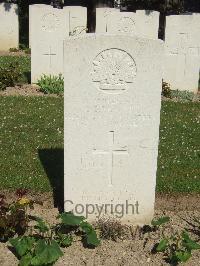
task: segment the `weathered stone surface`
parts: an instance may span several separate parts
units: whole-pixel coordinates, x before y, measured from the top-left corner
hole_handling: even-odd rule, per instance
[[[38,10],[40,10],[39,13],[44,12],[44,10],[48,11],[47,10],[51,11],[52,10],[52,6],[44,4],[32,4],[34,5],[29,5],[29,47],[31,48],[32,42],[32,38],[33,34],[35,39],[37,35],[37,27],[34,26],[35,21],[38,19],[37,14]],[[33,27],[33,31],[32,33],[32,29]]]
[[[4,3],[0,3],[0,51],[9,51],[10,48],[18,48],[19,42],[19,31],[18,12],[18,7],[16,4],[6,3],[2,2]]]
[[[109,16],[113,13],[115,13],[119,14],[120,10],[115,8],[109,8],[103,7],[101,8],[97,8],[96,11],[96,33],[105,33],[107,32],[107,28],[108,20]]]
[[[132,12],[121,12],[119,13],[114,13],[110,14],[107,21],[108,21],[107,26],[107,32],[111,34],[112,33],[119,33],[136,34],[136,36],[138,32],[137,27],[136,17],[136,13]]]
[[[154,207],[158,146],[161,97],[163,43],[158,40],[143,39],[132,36],[122,35],[102,35],[88,34],[87,36],[66,39],[64,43],[65,112],[64,116],[65,124],[65,210],[88,216],[91,221],[104,214],[120,217],[124,223],[132,222],[136,224],[150,222],[153,216]]]
[[[159,23],[159,19],[160,13],[156,11],[142,10],[137,10],[136,14],[137,18],[137,26],[138,34],[139,36],[148,38],[157,39],[158,37]]]
[[[155,11],[141,10],[137,10],[137,12],[120,12],[119,9],[111,8],[97,8],[96,23],[96,33],[108,33],[112,34],[113,33],[121,33],[134,34],[143,37],[156,39],[158,38],[159,18],[159,12]]]

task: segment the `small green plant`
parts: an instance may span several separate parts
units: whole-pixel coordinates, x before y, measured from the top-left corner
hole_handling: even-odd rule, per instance
[[[12,52],[18,52],[20,50],[17,48],[10,48],[9,51]]]
[[[57,217],[61,219],[61,223],[58,226],[59,230],[57,230],[57,232],[70,231],[74,231],[74,229],[76,233],[81,233],[82,236],[83,234],[83,241],[85,241],[88,246],[92,246],[95,247],[99,245],[100,243],[100,241],[97,236],[96,232],[92,226],[92,225],[87,222],[83,216],[75,216],[73,213],[69,212],[67,213],[62,213]]]
[[[40,88],[40,91],[47,94],[49,93],[52,94],[60,94],[64,92],[64,79],[61,74],[58,76],[52,76],[44,75],[38,80],[37,84]]]
[[[176,265],[180,262],[185,262],[189,260],[191,258],[192,254],[192,250],[195,250],[200,249],[200,245],[195,241],[191,239],[186,231],[182,231],[181,234],[177,233],[167,238],[163,238],[156,246],[156,252],[164,252],[165,256],[165,257],[171,264]]]
[[[63,254],[61,247],[67,247],[71,245],[73,241],[73,233],[81,234],[86,241],[87,245],[94,247],[98,246],[100,242],[93,227],[87,222],[86,222],[84,217],[80,216],[76,216],[72,213],[62,213],[56,218],[62,221],[52,226],[39,217],[31,217],[36,223],[33,228],[34,230],[31,235],[14,238],[9,240],[10,243],[14,248],[17,256],[20,260],[19,265],[21,266],[50,265],[54,264]]]
[[[25,50],[29,47],[27,45],[20,43],[19,45],[19,49],[21,50]]]
[[[143,235],[144,234],[150,232],[154,232],[156,231],[162,226],[170,221],[170,218],[168,216],[164,216],[157,219],[153,219],[151,222],[151,225],[144,225],[142,228]]]
[[[33,202],[24,196],[26,192],[25,190],[18,190],[17,192],[18,198],[17,200],[9,204],[6,201],[6,199],[4,195],[0,195],[0,241],[6,242],[4,241],[6,241],[11,237],[17,234],[18,235],[23,235],[27,229],[28,227],[29,220],[27,212],[28,208],[33,208]]]
[[[24,50],[25,54],[31,54],[31,48],[27,48]]]
[[[62,255],[63,257],[63,253],[58,244],[55,240],[49,239],[41,239],[34,237],[26,236],[22,236],[24,237],[21,237],[10,239],[10,243],[14,248],[17,255],[20,259],[19,265],[21,266],[42,265],[51,265],[57,261]]]
[[[170,84],[166,82],[163,81],[162,86],[162,95],[167,98],[171,98],[171,91]]]
[[[8,87],[11,87],[15,85],[19,80],[22,75],[19,64],[18,62],[14,62],[6,64],[4,66],[0,66],[0,90],[5,90],[7,86]]]
[[[193,101],[193,100],[195,96],[193,92],[187,91],[172,90],[171,93],[171,97],[179,101],[184,102],[189,102]]]
[[[151,224],[152,226],[158,228],[156,227],[160,227],[160,226],[165,224],[169,222],[170,221],[170,217],[166,216],[164,216],[157,219],[158,220],[153,219],[151,222]]]

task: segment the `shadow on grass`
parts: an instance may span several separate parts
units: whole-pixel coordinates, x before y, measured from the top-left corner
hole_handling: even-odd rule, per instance
[[[23,74],[29,85],[30,83],[31,85],[31,72],[24,72]]]
[[[45,170],[51,184],[53,190],[54,202],[54,206],[58,208],[60,212],[64,210],[64,150],[62,149],[39,149],[38,152],[40,160]]]
[[[199,70],[199,75],[198,88],[198,92],[200,92],[200,68]]]

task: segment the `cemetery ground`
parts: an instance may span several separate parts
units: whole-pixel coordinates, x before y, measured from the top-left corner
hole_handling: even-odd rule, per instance
[[[193,239],[199,241],[200,228],[195,218],[200,221],[200,146],[199,138],[200,124],[200,102],[186,102],[162,101],[157,179],[156,211],[154,217],[170,216],[170,222],[156,231],[148,232],[138,230],[132,227],[123,227],[118,224],[107,221],[103,226],[97,226],[97,233],[104,235],[101,245],[94,249],[85,248],[79,238],[69,247],[64,249],[64,256],[60,258],[56,265],[152,265],[169,265],[168,261],[164,260],[163,253],[154,254],[153,247],[162,237],[162,233],[168,236],[179,230],[187,229]],[[34,200],[41,201],[43,205],[35,204],[35,209],[30,211],[32,215],[41,216],[50,223],[55,223],[55,218],[58,213],[58,209],[63,201],[63,133],[64,108],[63,97],[44,96],[36,93],[37,97],[27,93],[30,97],[18,96],[13,96],[9,95],[0,95],[0,104],[1,108],[0,117],[0,194],[4,194],[9,201],[16,200],[15,191],[19,188],[26,188],[28,192],[27,197]],[[23,74],[21,83],[28,83],[30,70],[30,58],[18,55],[13,57],[0,56],[0,64],[15,60],[20,61]],[[18,261],[11,249],[7,249],[7,243],[0,243],[0,264],[5,266],[18,265]],[[200,257],[200,251],[194,251],[192,258],[184,265],[199,265]]]
[[[31,66],[30,57],[29,55],[25,56],[23,51],[18,51],[20,52],[12,52],[14,53],[6,52],[0,52],[0,66],[5,66],[9,64],[17,62],[19,65],[19,67],[23,74],[21,79],[20,82],[26,84],[30,82],[30,68]]]

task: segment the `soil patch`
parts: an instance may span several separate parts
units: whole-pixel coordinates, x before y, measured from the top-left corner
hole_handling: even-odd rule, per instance
[[[15,52],[5,51],[0,51],[0,56],[30,56],[30,55],[25,53],[25,52],[20,50],[20,51]]]
[[[56,264],[56,266],[71,265],[93,265],[98,266],[103,265],[107,266],[114,265],[154,266],[169,265],[163,258],[163,254],[152,254],[152,250],[154,246],[159,240],[163,234],[168,235],[176,231],[180,231],[186,229],[191,232],[191,235],[193,239],[199,240],[200,230],[199,228],[199,232],[192,232],[195,217],[200,219],[200,195],[166,195],[158,194],[156,198],[156,206],[155,217],[159,217],[167,214],[171,219],[169,224],[165,229],[161,229],[154,233],[142,234],[134,227],[127,227],[127,232],[123,239],[115,241],[107,240],[103,240],[100,246],[95,249],[88,249],[84,248],[82,242],[77,239],[70,248],[63,249],[64,255]],[[54,223],[59,210],[53,206],[53,193],[36,193],[29,192],[28,195],[31,199],[43,202],[43,206],[36,204],[34,210],[30,213],[43,217],[50,223]],[[13,254],[7,247],[7,244],[0,243],[0,265],[3,266],[18,265],[18,261]],[[194,251],[191,259],[184,265],[189,266],[195,266],[199,265],[200,257],[200,252]],[[11,201],[17,198],[14,192],[6,191],[1,191]]]
[[[0,91],[0,97],[1,95],[6,96],[44,96],[59,97],[61,97],[55,94],[46,94],[42,92],[39,90],[39,86],[35,84],[24,84],[22,85],[17,85],[13,87],[7,87],[6,90],[2,91]],[[163,96],[162,97],[162,101],[163,101],[182,102],[184,102],[183,101],[177,98],[167,98]],[[199,93],[195,95],[192,101],[193,102],[200,102],[200,93]],[[0,54],[1,56],[1,51]]]
[[[195,93],[193,99],[183,99],[175,97],[173,98],[168,98],[164,96],[161,97],[162,101],[166,101],[177,102],[200,102],[200,93],[199,91],[196,95]]]
[[[6,90],[2,91],[0,91],[0,95],[5,96],[37,96],[54,97],[61,97],[55,94],[46,94],[40,91],[38,86],[34,84],[25,84],[23,85],[18,85],[14,87],[7,87]]]
[[[200,194],[183,194],[179,193],[181,194],[157,194],[156,196],[156,200],[155,209],[158,210],[175,211],[173,212],[180,211],[200,211]]]
[[[199,211],[200,213],[200,194],[168,194],[157,193],[156,196],[155,209],[159,211],[170,211],[174,212],[179,211]],[[28,190],[27,193],[27,197],[34,201],[42,202],[45,207],[50,208],[55,208],[54,203],[53,192],[39,192],[37,193],[30,190]],[[17,198],[16,191],[2,190],[1,189],[0,194],[4,194],[9,202],[15,201]]]

